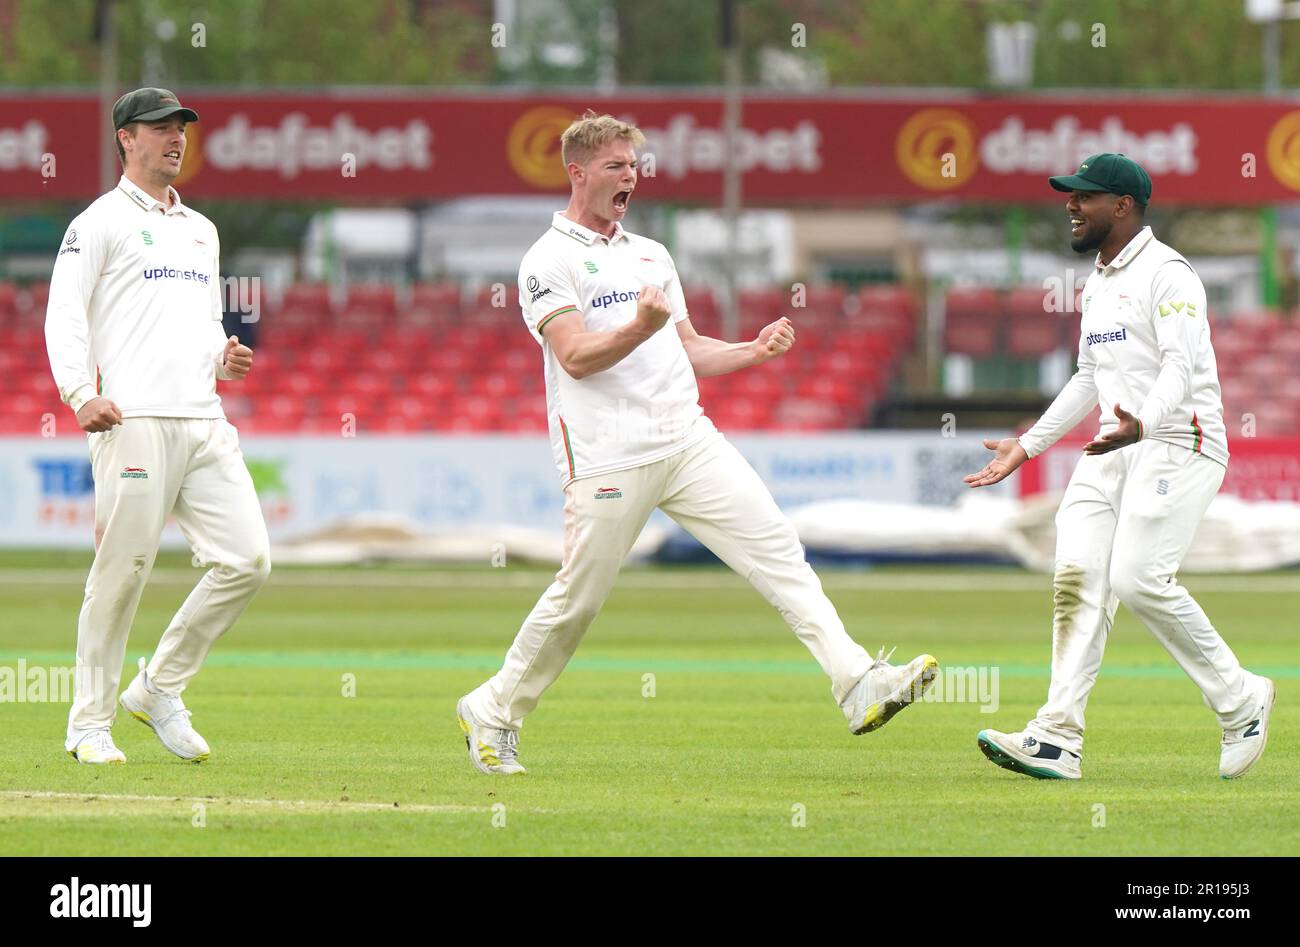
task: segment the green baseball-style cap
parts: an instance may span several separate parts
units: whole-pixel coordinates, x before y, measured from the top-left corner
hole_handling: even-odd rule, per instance
[[[156,121],[180,113],[185,122],[196,122],[200,119],[196,112],[181,105],[175,94],[168,90],[157,88],[141,88],[123,95],[114,105],[112,115],[115,131],[128,124],[141,121]]]
[[[1099,191],[1132,196],[1137,203],[1145,205],[1149,202],[1152,191],[1152,182],[1146,171],[1136,162],[1122,154],[1110,153],[1101,153],[1089,157],[1082,163],[1075,174],[1050,177],[1049,182],[1052,188],[1063,192],[1080,191]]]

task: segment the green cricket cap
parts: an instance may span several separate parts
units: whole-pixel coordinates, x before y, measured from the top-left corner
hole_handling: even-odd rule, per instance
[[[186,122],[196,122],[200,119],[196,112],[181,105],[175,94],[168,90],[159,88],[141,88],[123,95],[114,105],[112,115],[115,131],[128,124],[141,121],[157,121],[179,113]]]
[[[1149,202],[1152,191],[1152,182],[1146,171],[1136,162],[1122,154],[1110,153],[1102,153],[1087,157],[1074,174],[1049,177],[1051,188],[1063,192],[1080,191],[1099,191],[1132,196],[1137,203],[1145,205]]]

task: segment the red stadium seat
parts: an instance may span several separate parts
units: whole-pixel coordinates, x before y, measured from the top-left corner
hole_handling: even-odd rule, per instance
[[[369,399],[388,395],[392,389],[392,382],[389,376],[378,372],[360,371],[349,375],[345,374],[342,380],[347,389]]]
[[[411,286],[410,306],[421,307],[450,315],[457,314],[461,305],[461,289],[456,283],[418,283]]]
[[[802,398],[791,398],[779,405],[771,421],[771,426],[778,430],[811,431],[822,430],[839,427],[848,413],[836,404],[818,400]]]
[[[280,301],[280,308],[285,309],[299,307],[326,314],[333,310],[329,285],[321,283],[301,283],[287,287]]]
[[[862,287],[855,296],[848,297],[845,302],[848,313],[874,314],[885,317],[900,324],[905,323],[910,326],[914,320],[915,303],[911,294],[906,288],[895,284],[881,284]]]
[[[503,283],[503,291],[498,291],[491,286],[484,286],[474,293],[469,304],[463,307],[463,311],[469,313],[481,313],[486,312],[511,313],[516,315],[520,313],[518,286],[513,282]]]
[[[0,282],[0,325],[9,320],[11,316],[19,311],[19,293],[16,285],[8,282]]]
[[[497,399],[517,397],[522,391],[521,384],[515,376],[504,374],[490,373],[474,376],[470,381],[469,390],[471,394]]]
[[[944,336],[944,347],[946,352],[986,358],[996,353],[1001,343],[1001,334],[1004,318],[1003,303],[996,291],[986,288],[950,290],[946,297]]]
[[[458,376],[472,370],[475,366],[473,354],[463,349],[454,347],[432,348],[422,369],[450,376]]]
[[[1077,334],[1073,334],[1073,321],[1062,318],[1065,314],[1049,309],[1053,301],[1047,292],[1039,286],[1030,285],[1018,287],[1009,292],[1006,299],[1007,319],[1007,349],[1010,355],[1021,358],[1039,358],[1063,347],[1068,348],[1077,343]],[[1070,338],[1066,338],[1067,332],[1072,333]]]
[[[359,283],[349,286],[343,307],[345,311],[356,309],[373,310],[392,318],[396,310],[396,291],[391,283]]]
[[[792,300],[788,299],[785,305],[777,307],[777,315],[787,315],[793,319],[801,315],[824,319],[831,322],[839,321],[844,317],[846,294],[842,286],[833,284],[807,287],[804,294],[803,307],[796,307]]]
[[[817,376],[804,379],[799,383],[796,392],[799,397],[847,407],[864,401],[865,393],[862,386],[842,377],[830,376]]]
[[[1007,327],[1007,353],[1020,358],[1039,358],[1061,348],[1063,335],[1062,321],[1057,314],[1040,311],[1014,312],[1008,316]]]
[[[39,316],[43,318],[47,307],[48,301],[49,285],[47,281],[30,284],[27,288],[27,298],[25,308],[28,313]]]
[[[454,394],[458,388],[456,381],[452,378],[445,375],[429,372],[422,373],[408,376],[406,380],[405,397],[418,400],[423,403],[438,402],[445,400]]]

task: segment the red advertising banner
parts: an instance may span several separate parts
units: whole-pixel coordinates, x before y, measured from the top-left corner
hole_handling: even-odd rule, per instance
[[[1300,438],[1294,437],[1229,438],[1230,460],[1221,492],[1250,501],[1279,501],[1300,502]],[[1015,475],[1019,478],[1019,496],[1026,497],[1042,492],[1059,492],[1064,490],[1082,453],[1082,448],[1096,427],[1085,423],[1064,439],[1020,468]]]
[[[1044,182],[1047,175],[1073,171],[1083,157],[1098,151],[1121,151],[1141,162],[1153,177],[1155,202],[1200,205],[1258,205],[1300,199],[1300,99],[1158,96],[1084,99],[1057,96],[893,98],[846,95],[807,97],[755,96],[744,101],[740,154],[746,202],[832,204],[929,200],[1051,202],[1063,199]],[[641,199],[715,203],[721,198],[722,103],[716,95],[523,96],[302,93],[230,94],[189,93],[180,88],[181,99],[199,112],[179,186],[187,199],[252,198],[416,201],[472,194],[561,194],[568,189],[559,156],[559,134],[587,106],[636,122],[647,133]],[[97,103],[92,96],[0,96],[0,199],[93,198],[99,190],[95,169],[99,148],[113,148],[98,132]]]

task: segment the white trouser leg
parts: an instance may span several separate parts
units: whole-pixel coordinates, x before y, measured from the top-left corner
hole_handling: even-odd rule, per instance
[[[543,692],[559,677],[612,588],[622,564],[662,495],[668,459],[642,467],[574,481],[565,490],[565,546],[562,566],[555,579],[525,619],[498,673],[466,696],[471,711],[482,724],[499,729],[519,729],[523,718],[535,708]],[[597,491],[616,487],[621,496],[599,495]]]
[[[673,458],[674,466],[661,508],[761,593],[773,605],[831,679],[834,698],[840,703],[873,663],[867,652],[850,637],[807,560],[792,523],[781,513],[765,484],[736,448],[719,435]]]
[[[1134,458],[1124,490],[1111,561],[1110,583],[1120,601],[1135,613],[1196,684],[1225,730],[1244,725],[1255,709],[1246,676],[1234,653],[1219,635],[1202,609],[1175,576],[1208,506],[1219,489],[1227,471],[1222,465],[1183,447],[1152,441],[1139,445],[1146,449]]]
[[[1114,619],[1118,601],[1110,589],[1111,555],[1125,465],[1119,451],[1100,456],[1084,456],[1079,460],[1056,515],[1056,542],[1051,679],[1047,701],[1024,730],[1043,742],[1056,745],[1076,754],[1082,753],[1085,708],[1102,660],[1106,639]]]
[[[212,644],[232,626],[270,574],[269,541],[257,494],[239,448],[236,429],[224,419],[184,421],[193,449],[174,509],[175,519],[192,547],[198,561],[210,566],[168,625],[148,667],[149,682],[162,692],[180,694],[198,671]]]
[[[85,595],[78,623],[75,697],[68,719],[68,745],[70,749],[82,732],[111,727],[115,718],[116,700],[128,636],[142,592],[153,567],[163,526],[177,496],[185,465],[184,442],[177,424],[170,419],[130,418],[109,431],[90,435],[89,444],[95,489],[97,551],[85,587]]]

